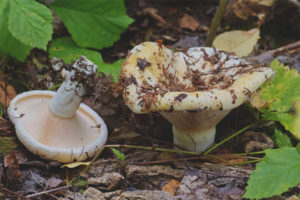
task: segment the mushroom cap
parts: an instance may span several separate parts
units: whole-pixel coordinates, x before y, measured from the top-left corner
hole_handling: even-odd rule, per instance
[[[145,42],[131,49],[122,67],[120,78],[124,89],[123,96],[128,107],[133,111],[137,113],[145,113],[155,111],[180,110],[230,110],[240,105],[247,100],[250,96],[262,83],[273,75],[273,70],[268,67],[263,67],[258,64],[252,65],[236,56],[214,48],[202,47],[195,47],[183,50],[172,50],[160,44],[153,42]]]
[[[70,162],[83,160],[96,154],[105,143],[107,139],[107,128],[104,122],[100,116],[85,104],[80,104],[75,116],[71,118],[62,118],[54,116],[49,109],[49,102],[56,92],[49,91],[31,91],[20,94],[11,101],[8,110],[9,117],[15,126],[17,136],[22,143],[32,152],[46,159],[55,160],[62,162]]]

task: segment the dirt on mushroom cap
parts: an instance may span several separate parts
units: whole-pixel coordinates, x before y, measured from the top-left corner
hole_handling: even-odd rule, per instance
[[[252,65],[234,55],[218,50],[214,48],[198,47],[182,50],[172,50],[162,45],[151,42],[145,42],[135,47],[129,54],[123,66],[121,74],[121,79],[124,89],[124,96],[128,106],[136,112],[145,112],[166,110],[170,110],[170,103],[175,104],[174,109],[186,110],[193,109],[205,109],[203,108],[212,109],[231,108],[233,104],[239,105],[268,78],[273,74],[272,69],[256,64]],[[211,93],[210,97],[214,102],[207,105],[208,99],[197,100],[206,93]],[[184,99],[177,96],[183,93],[187,94]],[[181,106],[187,104],[196,104],[193,106]],[[219,97],[225,95],[225,99]],[[242,86],[242,90],[237,88]],[[217,104],[219,106],[211,106]]]

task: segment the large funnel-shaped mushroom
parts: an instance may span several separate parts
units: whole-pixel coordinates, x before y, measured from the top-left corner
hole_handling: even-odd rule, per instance
[[[121,72],[121,79],[124,89],[124,99],[129,108],[136,113],[145,113],[158,111],[173,124],[174,143],[188,150],[202,152],[214,143],[215,133],[215,127],[219,121],[223,119],[232,109],[240,105],[248,99],[251,94],[266,80],[272,76],[273,72],[271,68],[250,64],[236,56],[212,48],[200,47],[196,47],[180,51],[176,50],[173,51],[160,44],[151,42],[145,42],[132,49],[126,59]]]
[[[90,62],[84,57],[80,57],[68,70],[64,71],[65,80],[57,92],[45,91],[32,91],[23,93],[15,97],[10,103],[8,110],[9,117],[15,126],[17,135],[20,141],[32,152],[46,159],[55,160],[62,162],[70,162],[83,160],[92,156],[105,144],[107,137],[107,128],[104,122],[100,116],[85,104],[80,104],[83,95],[85,95],[85,84],[95,76],[97,66]]]

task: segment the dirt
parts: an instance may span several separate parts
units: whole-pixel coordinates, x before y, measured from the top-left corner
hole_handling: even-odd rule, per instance
[[[91,89],[84,102],[90,106],[103,117],[108,126],[109,136],[107,144],[134,145],[152,147],[152,150],[132,148],[118,148],[126,156],[124,161],[117,159],[109,148],[105,149],[87,172],[82,172],[84,167],[73,169],[60,168],[62,164],[57,162],[44,160],[32,154],[18,142],[17,148],[10,153],[0,154],[0,199],[139,199],[241,199],[246,187],[249,176],[256,164],[236,165],[250,160],[247,156],[233,156],[233,153],[240,153],[272,147],[269,136],[269,130],[270,124],[252,129],[250,133],[240,135],[232,139],[212,152],[213,157],[205,156],[197,156],[159,151],[157,148],[175,148],[172,143],[172,128],[166,119],[157,113],[141,115],[137,115],[131,112],[123,102],[120,85],[113,83],[112,77],[103,74],[94,80],[95,87]],[[167,0],[138,1],[126,0],[127,14],[136,20],[113,46],[100,51],[105,62],[112,62],[120,58],[124,58],[132,47],[142,42],[162,40],[164,44],[171,47],[182,48],[204,45],[207,32],[216,10],[219,1]],[[284,1],[280,1],[268,9],[257,10],[265,14],[265,18],[261,23],[262,34],[261,39],[255,49],[254,57],[273,49],[295,42],[300,39],[299,29],[291,25],[298,24],[296,17],[289,18],[291,12],[299,13],[296,8],[286,1],[286,10],[282,5]],[[5,72],[7,82],[15,88],[17,93],[33,89],[46,89],[50,76],[53,83],[58,83],[62,80],[59,73],[49,69],[50,63],[45,52],[34,49],[24,65],[13,60],[8,60]],[[244,105],[233,111],[218,124],[217,129],[216,143],[222,140],[255,120],[248,107]],[[257,24],[257,20],[252,21],[259,15],[252,15],[247,23],[234,14],[226,15],[218,32],[240,28],[242,23],[246,28]],[[277,53],[274,57],[296,69],[300,69],[299,47],[295,49]],[[0,139],[6,137],[16,140],[15,131],[8,119],[4,109],[0,122]],[[298,186],[275,198],[284,199],[293,195],[299,195],[300,191]],[[55,36],[68,35],[64,27],[58,27]],[[12,92],[5,91],[1,81],[1,98],[4,92],[10,100]],[[284,29],[284,33],[272,38],[274,31],[279,32]],[[38,60],[42,65],[38,67],[34,64],[34,59]],[[147,63],[141,61],[141,67],[147,67]],[[274,15],[273,8],[278,10]],[[181,95],[178,100],[185,98]]]

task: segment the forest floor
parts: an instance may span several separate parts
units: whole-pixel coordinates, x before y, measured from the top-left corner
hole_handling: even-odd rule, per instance
[[[0,120],[0,147],[7,148],[7,152],[0,154],[0,199],[120,199],[242,199],[250,175],[256,164],[249,162],[252,156],[242,153],[262,150],[274,147],[267,125],[252,128],[225,143],[206,156],[183,154],[172,142],[172,128],[168,121],[157,113],[138,115],[131,112],[123,103],[121,91],[115,89],[116,85],[108,75],[103,75],[97,78],[98,86],[83,100],[104,118],[109,130],[108,145],[114,145],[121,153],[125,155],[125,159],[118,159],[110,148],[106,148],[88,170],[84,170],[85,166],[74,168],[60,168],[63,164],[51,161],[44,160],[34,155],[18,142],[14,129],[7,116],[5,110]],[[113,47],[101,50],[102,57],[107,63],[126,57],[128,51],[141,42],[162,40],[164,44],[173,47],[185,48],[195,46],[204,46],[207,34],[219,1],[187,1],[175,0],[153,1],[135,1],[126,0],[127,14],[135,20]],[[270,7],[258,7],[252,6],[228,9],[219,28],[218,34],[229,30],[248,29],[260,26],[261,38],[255,46],[253,53],[248,56],[249,59],[260,58],[260,61],[268,63],[274,59],[300,71],[300,45],[293,48],[277,49],[290,44],[295,44],[300,39],[299,4],[294,4],[290,1],[279,1]],[[35,89],[47,89],[42,80],[51,73],[47,70],[39,68],[31,62],[25,62],[24,71],[16,70],[22,64],[14,62],[11,70],[7,70],[7,75],[13,77],[7,80],[10,87],[4,93],[8,100],[15,96],[13,89],[19,92]],[[233,111],[217,125],[216,144],[256,120],[246,105],[242,105]],[[31,61],[35,59],[44,64],[50,66],[47,53],[37,50],[33,50],[30,56]],[[283,194],[270,199],[285,199],[300,193],[300,187],[298,186]],[[67,35],[65,27],[58,27],[54,35],[55,37]],[[168,149],[177,148],[177,153],[160,151],[157,147]],[[267,52],[271,52],[268,58],[259,56]],[[3,138],[11,138],[7,144]],[[245,18],[240,18],[241,12]],[[144,149],[138,147],[150,147]],[[260,154],[254,156],[260,158]]]

